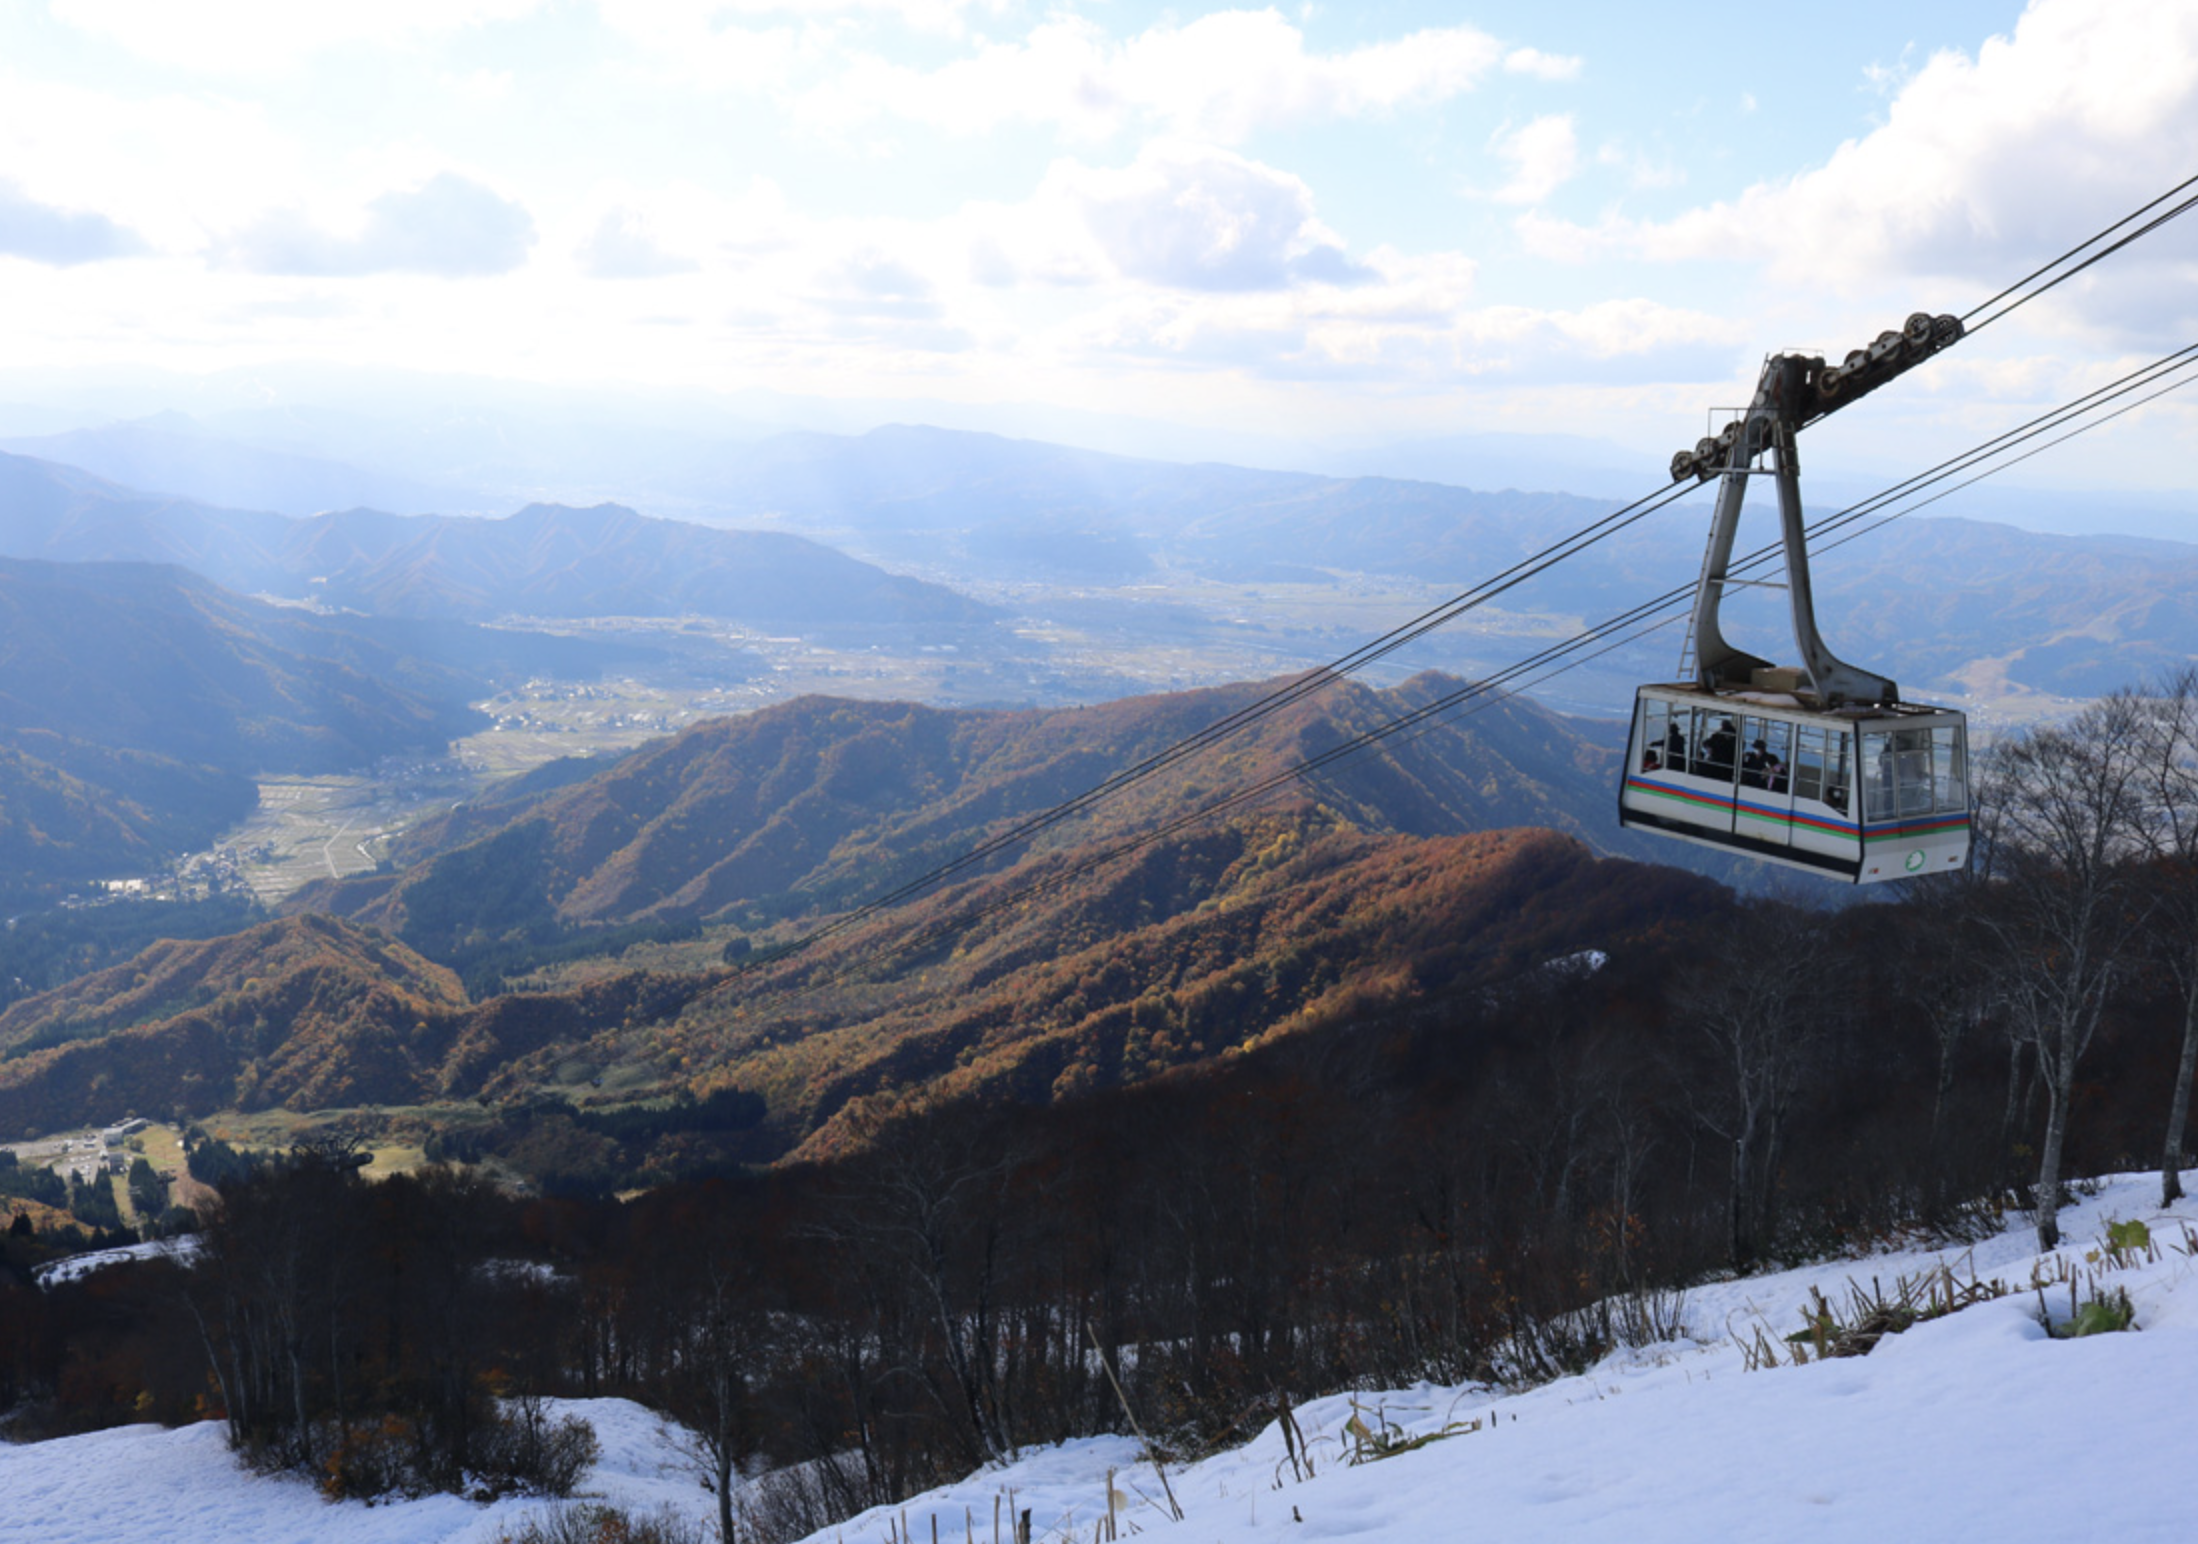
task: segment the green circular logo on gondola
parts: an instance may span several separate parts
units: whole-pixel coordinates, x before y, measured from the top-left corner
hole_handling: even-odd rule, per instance
[[[1919,871],[1924,865],[1926,861],[1926,856],[1923,850],[1919,849],[1911,852],[1905,861],[1905,867],[1910,872]]]

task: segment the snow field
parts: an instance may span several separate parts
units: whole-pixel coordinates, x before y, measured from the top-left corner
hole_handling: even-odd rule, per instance
[[[516,1497],[485,1505],[446,1495],[380,1504],[327,1501],[304,1479],[255,1475],[227,1450],[222,1423],[206,1422],[170,1431],[144,1424],[0,1450],[0,1544],[491,1544],[552,1502]],[[714,1526],[715,1504],[684,1464],[660,1417],[628,1400],[545,1401],[552,1415],[579,1414],[593,1424],[602,1453],[582,1488],[585,1496],[642,1513],[669,1504]]]
[[[1040,1544],[1091,1541],[1104,1519],[1107,1469],[1133,1504],[1116,1517],[1117,1536],[1151,1535],[1158,1544],[1247,1544],[1254,1540],[1342,1538],[1381,1544],[1460,1538],[1683,1544],[1738,1540],[1891,1542],[1927,1536],[2024,1544],[2112,1538],[2120,1543],[2198,1539],[2198,1496],[2180,1483],[2175,1433],[2198,1395],[2198,1262],[2182,1253],[2185,1225],[2198,1229],[2198,1205],[2159,1210],[2157,1175],[2120,1176],[2062,1214],[2062,1260],[2130,1293],[2140,1332],[2055,1341],[2039,1323],[2033,1267],[2054,1273],[2025,1217],[1973,1248],[1907,1250],[1695,1287],[1686,1296],[1687,1339],[1612,1355],[1587,1373],[1519,1393],[1431,1386],[1310,1401],[1294,1411],[1317,1472],[1297,1480],[1275,1424],[1245,1446],[1169,1474],[1186,1521],[1176,1525],[1134,1441],[1111,1438],[1067,1445],[822,1532],[808,1544],[928,1544],[935,1519],[942,1544],[991,1541],[992,1497],[1003,1496],[1003,1541],[1012,1540],[1012,1508],[1029,1507]],[[1749,1371],[1745,1349],[1760,1328],[1775,1343],[1801,1327],[1816,1290],[1837,1308],[1875,1276],[1884,1290],[1939,1266],[2024,1289],[1886,1338],[1869,1356]],[[2118,1270],[2083,1258],[2101,1246],[2108,1220],[2146,1221],[2161,1259]],[[1481,1423],[1392,1458],[1350,1466],[1352,1417],[1415,1437]],[[2045,1293],[2057,1320],[2068,1316],[2065,1284]]]
[[[1178,1544],[1342,1538],[1373,1544],[1465,1537],[1701,1544],[1702,1540],[1891,1541],[1929,1536],[2022,1544],[2101,1538],[2129,1544],[2198,1538],[2198,1498],[2181,1481],[2179,1426],[2198,1394],[2198,1263],[2181,1249],[2198,1205],[2158,1210],[2156,1175],[2120,1176],[2063,1214],[2062,1262],[2130,1294],[2140,1332],[2055,1341],[2040,1327],[2033,1272],[2057,1273],[2022,1218],[1972,1249],[1911,1249],[1697,1287],[1686,1296],[1686,1339],[1614,1354],[1585,1374],[1522,1392],[1431,1386],[1314,1400],[1295,1409],[1314,1471],[1299,1479],[1274,1424],[1245,1446],[1168,1474],[1187,1517],[1175,1524],[1135,1440],[1113,1436],[1063,1444],[822,1532],[810,1544],[949,1544],[992,1544],[996,1501],[1003,1544],[1024,1507],[1044,1544],[1090,1541],[1105,1523],[1107,1474],[1115,1470],[1118,1535]],[[214,1423],[171,1432],[140,1426],[0,1450],[0,1544],[490,1544],[545,1502],[515,1499],[484,1506],[444,1496],[377,1506],[326,1503],[304,1482],[255,1476],[236,1465]],[[1945,1264],[1958,1282],[1995,1278],[2021,1290],[1886,1338],[1870,1356],[1748,1371],[1746,1346],[1800,1329],[1813,1289],[1840,1307],[1852,1282],[1892,1284]],[[624,1400],[552,1402],[593,1422],[603,1451],[583,1493],[637,1511],[667,1505],[706,1521],[715,1508],[658,1417]],[[1378,1463],[1348,1464],[1352,1418],[1414,1437],[1454,1432]],[[2160,1258],[2088,1263],[2113,1219],[2146,1221]],[[2056,1318],[2067,1317],[2068,1288],[2046,1292]]]

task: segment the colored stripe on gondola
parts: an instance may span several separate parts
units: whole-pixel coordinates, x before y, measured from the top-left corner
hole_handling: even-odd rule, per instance
[[[1684,804],[1725,812],[1732,808],[1730,797],[1713,797],[1691,790],[1649,781],[1641,778],[1629,776],[1625,786],[1630,790],[1675,800]]]
[[[1857,834],[1856,827],[1850,823],[1819,817],[1798,811],[1776,810],[1741,803],[1737,806],[1739,813],[1764,822],[1798,827],[1822,834],[1853,839]]]
[[[1701,793],[1655,782],[1635,776],[1628,776],[1625,786],[1631,791],[1673,799],[1685,804],[1722,813],[1737,808],[1738,813],[1766,822],[1800,826],[1823,834],[1853,838],[1858,834],[1853,825],[1806,814],[1772,810]]]
[[[1627,790],[1670,799],[1689,806],[1722,813],[1728,810],[1764,823],[1797,827],[1825,835],[1853,839],[1858,836],[1866,843],[1904,840],[1966,833],[1971,821],[1967,813],[1916,818],[1891,825],[1873,825],[1860,830],[1853,824],[1802,812],[1768,808],[1652,781],[1636,776],[1626,777]]]

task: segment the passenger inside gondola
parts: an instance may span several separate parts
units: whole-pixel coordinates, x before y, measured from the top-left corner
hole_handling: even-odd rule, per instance
[[[1737,738],[1732,719],[1720,719],[1717,729],[1704,739],[1701,749],[1701,755],[1694,769],[1697,775],[1729,782],[1733,779]]]
[[[1786,792],[1786,769],[1783,761],[1776,752],[1770,749],[1764,739],[1758,738],[1752,741],[1741,762],[1741,781],[1743,785],[1775,793]]]

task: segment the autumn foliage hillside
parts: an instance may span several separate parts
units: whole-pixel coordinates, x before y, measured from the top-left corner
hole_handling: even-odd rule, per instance
[[[697,726],[578,781],[547,777],[414,833],[405,868],[306,895],[349,920],[309,914],[212,944],[171,944],[0,1015],[0,1127],[109,1117],[119,1105],[193,1109],[481,1101],[503,1112],[733,1094],[765,1113],[729,1139],[748,1162],[836,1150],[895,1111],[965,1098],[1039,1105],[1226,1056],[1313,1025],[1499,981],[1569,952],[1606,947],[1700,906],[1714,886],[1684,874],[1595,855],[1580,837],[1623,843],[1603,822],[1613,753],[1542,710],[1514,702],[1406,736],[1131,851],[1123,841],[1301,764],[1457,685],[1432,675],[1386,690],[1339,682],[928,892],[870,916],[855,908],[1256,702],[1273,682],[1043,712],[987,712],[814,698]],[[602,963],[470,1000],[448,966],[500,950],[561,949],[677,924],[683,951],[651,973]],[[824,942],[781,952],[833,918]]]
[[[171,943],[0,1014],[0,1132],[111,1118],[119,1112],[428,1103],[479,1098],[512,1110],[550,1092],[601,1105],[587,1087],[614,1070],[625,1097],[758,1096],[763,1120],[738,1138],[738,1156],[757,1162],[845,1149],[894,1113],[965,1099],[1038,1105],[1228,1057],[1311,1028],[1501,983],[1583,950],[1619,946],[1713,903],[1715,886],[1686,874],[1596,857],[1574,839],[1531,828],[1434,838],[1364,831],[1317,804],[1305,802],[1193,830],[1125,856],[1069,848],[871,920],[803,953],[751,968],[682,975],[615,972],[563,990],[514,993],[471,1004],[448,971],[375,930],[325,917],[293,918],[206,943]]]
[[[626,757],[605,773],[514,810],[460,811],[411,837],[404,875],[309,888],[293,904],[342,913],[392,930],[431,957],[449,959],[508,933],[689,918],[756,930],[868,900],[1173,745],[1264,696],[1277,683],[1250,683],[1069,709],[1021,712],[949,711],[908,704],[806,698],[739,718],[708,722]],[[1510,703],[1373,747],[1289,790],[1368,830],[1431,835],[1536,824],[1629,849],[1605,819],[1615,753],[1528,704]],[[996,860],[996,867],[1156,823],[1301,763],[1457,684],[1431,675],[1386,692],[1345,681],[1301,702]]]
[[[111,1120],[124,1113],[201,1115],[221,1109],[316,1109],[471,1098],[514,1057],[672,1015],[714,978],[626,972],[560,993],[512,994],[473,1005],[452,973],[384,934],[324,915],[276,921],[211,941],[161,941],[129,961],[16,1003],[0,1016],[0,1136]]]
[[[567,1043],[512,1064],[489,1086],[513,1095],[545,1078],[553,1061],[575,1058],[597,1067],[640,1060],[704,1093],[730,1086],[763,1096],[769,1112],[748,1157],[812,1156],[857,1142],[887,1114],[963,1099],[1040,1104],[1229,1056],[1313,1026],[1508,980],[1558,958],[1644,936],[1712,903],[1717,888],[1691,875],[1595,857],[1577,841],[1536,829],[1437,838],[1365,833],[1312,806],[1221,824],[1122,858],[962,928],[957,919],[1085,863],[1070,851],[855,930],[798,957],[734,976],[664,1021]]]
[[[453,975],[395,941],[325,916],[277,921],[208,942],[160,942],[130,961],[13,1005],[0,1019],[0,1130],[109,1119],[127,1110],[162,1113],[289,1103],[301,1108],[418,1096],[417,1070],[438,1041],[447,1041],[467,1003]]]

